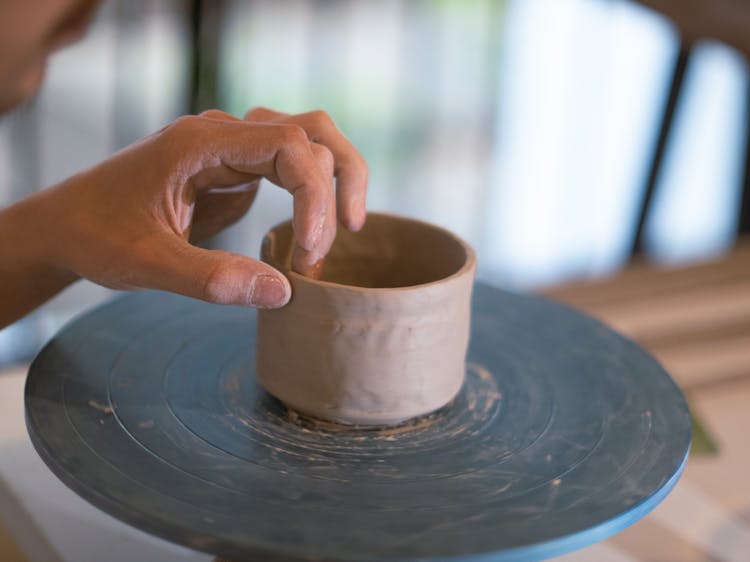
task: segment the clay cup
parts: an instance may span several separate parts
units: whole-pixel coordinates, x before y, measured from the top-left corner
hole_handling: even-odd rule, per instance
[[[262,244],[262,259],[288,275],[292,288],[291,302],[279,310],[258,310],[256,362],[258,380],[262,387],[292,410],[314,418],[346,424],[378,426],[395,425],[446,406],[457,394],[463,382],[470,327],[470,301],[477,260],[471,246],[446,230],[420,221],[371,212],[363,229],[356,234],[340,228],[325,262],[321,279],[313,280],[290,270],[294,238],[291,222],[282,223],[268,232]]]

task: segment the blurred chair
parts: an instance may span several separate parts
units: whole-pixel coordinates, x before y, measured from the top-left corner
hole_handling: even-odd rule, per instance
[[[677,25],[685,42],[690,43],[698,39],[707,38],[719,40],[733,47],[743,54],[746,58],[750,58],[750,3],[745,0],[638,0],[643,4],[656,10],[666,15]]]
[[[675,60],[668,94],[663,111],[658,138],[651,160],[647,182],[643,190],[643,196],[631,250],[631,257],[639,256],[643,251],[645,227],[656,191],[658,179],[662,166],[666,147],[673,129],[675,109],[683,91],[685,73],[691,59],[691,49],[694,42],[701,39],[716,39],[734,48],[745,57],[746,62],[750,61],[750,2],[739,0],[637,0],[643,4],[657,10],[670,18],[679,30],[681,41],[680,48]],[[737,236],[750,234],[750,91],[747,91],[745,114],[746,129],[745,148],[745,167],[741,199],[738,211]]]

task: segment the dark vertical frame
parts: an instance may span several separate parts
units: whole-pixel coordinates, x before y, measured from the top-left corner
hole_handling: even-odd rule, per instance
[[[644,247],[644,231],[648,220],[660,177],[665,153],[673,128],[674,116],[683,88],[685,73],[690,60],[691,48],[689,44],[682,42],[673,67],[671,81],[667,98],[662,115],[658,136],[651,159],[646,184],[644,188],[637,222],[630,253],[631,258],[642,255]]]
[[[225,5],[224,0],[191,0],[189,8],[190,12],[190,31],[191,57],[189,113],[196,114],[207,109],[215,108],[219,106],[218,91],[219,44],[220,31]]]

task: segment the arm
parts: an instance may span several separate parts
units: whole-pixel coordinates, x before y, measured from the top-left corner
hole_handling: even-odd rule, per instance
[[[325,114],[320,112],[291,116],[259,109],[241,120],[216,110],[183,118],[127,148],[101,164],[0,211],[0,327],[16,320],[80,277],[114,289],[152,288],[175,292],[214,303],[266,307],[284,306],[291,296],[287,278],[266,264],[238,254],[195,247],[189,241],[209,236],[240,218],[252,203],[259,180],[264,177],[290,192],[294,202],[293,222],[297,243],[294,261],[296,270],[309,274],[328,251],[335,237],[338,205],[340,222],[354,231],[362,227],[365,217],[366,163]]]
[[[72,272],[51,263],[46,259],[44,249],[51,245],[47,238],[46,221],[44,215],[47,193],[41,192],[0,211],[0,328],[12,323],[43,303],[79,278]]]

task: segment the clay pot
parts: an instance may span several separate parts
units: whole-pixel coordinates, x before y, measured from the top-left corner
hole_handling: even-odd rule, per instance
[[[346,424],[369,425],[393,425],[436,410],[451,401],[460,390],[464,377],[470,322],[470,300],[476,264],[475,254],[469,245],[444,229],[422,222],[383,214],[369,213],[365,228],[354,234],[340,227],[320,280],[310,279],[289,270],[294,240],[290,221],[273,228],[263,240],[262,259],[287,274],[293,291],[290,303],[281,309],[258,311],[257,369],[259,384],[291,409],[308,416]]]

